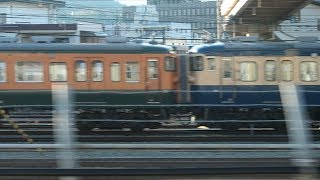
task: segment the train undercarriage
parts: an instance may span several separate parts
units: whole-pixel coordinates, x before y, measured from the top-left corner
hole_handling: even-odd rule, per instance
[[[74,110],[75,124],[80,131],[90,131],[96,128],[101,129],[118,129],[127,128],[133,131],[142,131],[146,128],[151,129],[155,129],[162,128],[171,124],[177,127],[193,127],[204,126],[208,128],[219,128],[229,130],[236,130],[240,128],[247,128],[251,126],[258,128],[271,128],[285,130],[286,126],[284,111],[280,108],[225,108],[197,107],[186,106],[182,107],[163,107],[145,108],[141,107],[137,108],[83,108]],[[42,112],[46,112],[48,118],[50,113],[54,117],[54,111],[50,111],[50,109],[23,109],[4,109],[7,115],[20,113],[21,114],[25,114],[25,117],[36,117],[37,114],[44,117]],[[316,107],[308,109],[307,119],[311,119],[308,122],[311,127],[320,127],[320,108]]]

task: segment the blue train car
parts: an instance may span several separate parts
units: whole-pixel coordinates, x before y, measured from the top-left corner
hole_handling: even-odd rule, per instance
[[[183,81],[186,88],[180,90],[191,93],[186,94],[188,98],[185,102],[192,104],[193,107],[198,109],[196,114],[199,120],[205,120],[203,124],[208,126],[223,125],[239,127],[246,126],[253,123],[257,126],[269,126],[278,125],[283,126],[283,123],[274,123],[278,120],[284,120],[282,104],[279,89],[279,85],[288,83],[292,83],[298,87],[308,111],[310,118],[316,122],[320,117],[319,110],[320,100],[320,76],[319,72],[320,62],[320,43],[314,42],[257,42],[220,42],[195,46],[189,50],[190,55],[187,62],[189,69],[188,73]],[[225,123],[227,122],[239,122],[237,123]]]

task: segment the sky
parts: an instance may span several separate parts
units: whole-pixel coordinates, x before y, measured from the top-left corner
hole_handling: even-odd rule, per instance
[[[145,5],[147,4],[147,0],[118,0],[119,2],[128,6],[132,6]],[[204,1],[214,1],[212,0],[201,0]]]

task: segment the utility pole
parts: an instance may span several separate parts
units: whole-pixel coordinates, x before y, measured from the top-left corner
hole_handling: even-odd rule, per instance
[[[219,41],[222,37],[223,28],[222,27],[222,21],[221,10],[222,0],[217,0],[216,3],[216,17],[217,15],[216,20],[217,34],[217,38]]]
[[[165,45],[166,41],[166,27],[163,27],[162,31],[163,37],[163,45]]]

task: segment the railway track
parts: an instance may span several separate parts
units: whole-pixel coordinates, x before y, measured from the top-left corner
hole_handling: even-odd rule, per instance
[[[210,136],[183,136],[185,137],[179,136],[167,136],[169,135],[163,136],[159,135],[155,136],[133,136],[129,137],[127,136],[105,135],[99,135],[101,136],[96,135],[92,136],[93,135],[81,135],[76,137],[77,142],[94,142],[98,143],[109,142],[119,143],[124,142],[165,142],[169,143],[180,142],[201,142],[205,143],[226,142],[226,143],[231,142],[285,142],[288,140],[286,136],[276,136],[272,137],[268,136],[221,136],[216,135]],[[26,142],[24,138],[19,135],[7,135],[0,139],[0,143]],[[52,135],[30,135],[34,142],[42,143],[47,142],[53,143],[54,139]]]
[[[75,129],[74,129],[77,141],[80,142],[100,142],[98,143],[107,142],[202,142],[206,143],[223,142],[287,142],[288,138],[287,135],[276,134],[278,133],[273,134],[272,131],[265,131],[261,130],[257,131],[254,135],[250,134],[250,131],[245,131],[245,130],[234,132],[232,132],[236,134],[228,134],[230,133],[222,130],[207,130],[185,129],[169,129],[147,130],[139,133],[126,130],[98,130],[88,133],[81,133]],[[48,127],[46,128],[41,127],[39,128],[34,127],[30,128],[23,128],[24,133],[28,135],[35,142],[54,142],[54,137],[52,129]],[[25,138],[14,129],[0,129],[0,142],[25,142]],[[313,138],[316,141],[320,141],[320,135],[314,135]]]
[[[38,179],[59,180],[58,175],[66,174],[69,176],[77,177],[81,179],[91,180],[113,179],[124,180],[139,179],[143,180],[158,179],[179,179],[183,180],[194,179],[202,179],[206,180],[211,179],[248,179],[259,179],[263,180],[272,179],[296,179],[299,175],[299,168],[293,166],[289,159],[266,159],[262,158],[258,159],[235,159],[227,161],[224,159],[183,159],[179,158],[161,159],[156,158],[150,159],[111,159],[94,159],[88,160],[82,159],[78,161],[79,167],[72,169],[68,169],[61,171],[57,168],[57,163],[55,159],[43,160],[39,160],[36,166],[28,160],[23,160],[3,161],[0,165],[2,169],[1,176],[15,180],[31,180],[38,176]],[[16,164],[20,164],[19,168],[10,169],[13,161]]]
[[[79,132],[75,127],[73,130],[76,135],[77,141],[82,142],[202,142],[206,143],[219,142],[287,142],[288,138],[285,132],[276,131],[272,128],[244,128],[233,131],[228,131],[221,129],[216,129],[198,128],[192,125],[187,126],[167,125],[160,129],[145,129],[145,131],[139,132],[133,132],[127,129],[117,130],[95,129],[90,132]],[[43,114],[39,117],[27,115],[27,117],[15,114],[12,119],[12,122],[10,123],[4,119],[1,120],[0,137],[0,142],[26,142],[25,137],[22,136],[21,131],[35,142],[54,142],[52,119]],[[319,129],[313,129],[313,141],[320,141]]]
[[[203,168],[213,168],[250,166],[253,167],[262,162],[264,163],[263,166],[291,166],[291,161],[287,158],[231,158],[227,159],[223,158],[101,158],[97,159],[91,158],[78,158],[78,163],[81,168],[145,168],[149,168],[153,167],[162,168],[190,168],[194,167]],[[30,159],[22,159],[0,159],[0,168],[6,168],[11,167],[13,163],[15,168],[54,168],[58,167],[56,159],[42,159],[40,158],[35,162],[30,161]]]

